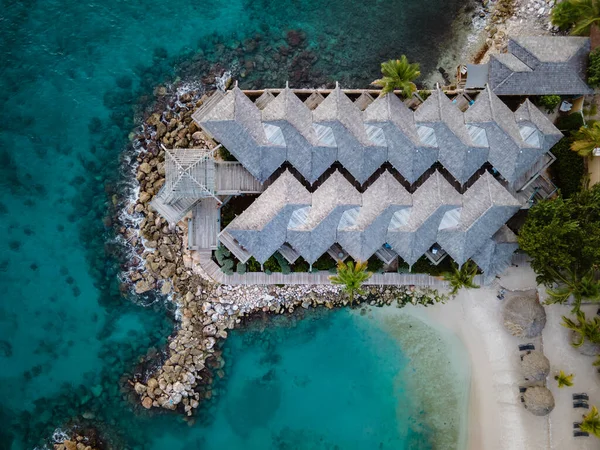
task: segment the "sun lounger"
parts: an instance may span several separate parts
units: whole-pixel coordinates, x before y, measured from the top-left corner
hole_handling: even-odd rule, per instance
[[[530,343],[526,344],[519,345],[519,350],[522,351],[535,350],[535,348],[534,344]]]
[[[581,431],[574,431],[573,434],[574,437],[588,437],[589,435],[589,433]]]
[[[527,387],[521,386],[519,388],[519,392],[522,393],[524,393],[527,389]]]
[[[574,401],[575,400],[580,400],[587,401],[589,400],[589,396],[585,393],[577,393],[572,395]]]
[[[574,402],[573,404],[573,408],[580,408],[589,409],[589,405],[585,402],[581,401],[577,402]]]
[[[573,425],[573,429],[579,429],[581,424],[581,422],[574,422]]]

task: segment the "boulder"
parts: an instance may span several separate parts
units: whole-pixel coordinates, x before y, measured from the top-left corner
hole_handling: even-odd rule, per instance
[[[135,285],[135,292],[138,294],[142,294],[146,292],[151,290],[152,288],[148,282],[147,280],[139,280]]]
[[[152,406],[153,402],[151,398],[149,397],[144,397],[143,401],[142,402],[142,406],[147,409],[150,409]]]
[[[149,174],[152,170],[152,167],[147,162],[143,162],[139,167],[139,170],[145,174]]]

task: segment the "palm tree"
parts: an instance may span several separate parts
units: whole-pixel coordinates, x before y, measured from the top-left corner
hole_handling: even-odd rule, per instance
[[[576,322],[564,316],[562,317],[563,321],[562,325],[567,328],[573,331],[578,335],[578,339],[571,344],[575,347],[581,347],[586,340],[592,343],[600,343],[600,318],[596,317],[588,321],[583,311],[579,310],[576,314]]]
[[[592,24],[600,24],[600,0],[566,0],[556,5],[552,12],[552,23],[562,29],[568,29],[572,27],[571,34],[576,35],[585,35],[589,34]]]
[[[600,122],[595,122],[589,127],[582,126],[574,135],[575,140],[571,144],[571,150],[576,152],[581,156],[593,156],[594,150],[600,149]]]
[[[355,294],[364,295],[364,291],[361,289],[361,285],[368,279],[371,277],[372,273],[367,271],[367,262],[357,261],[355,265],[351,260],[347,264],[339,260],[337,268],[337,274],[329,277],[330,281],[334,284],[343,286],[343,291],[347,293],[349,296],[351,306],[352,306]]]
[[[599,438],[600,438],[600,415],[598,410],[596,406],[593,406],[588,414],[583,416],[583,420],[580,426],[581,431],[587,432]]]
[[[564,371],[560,370],[559,374],[554,377],[554,378],[558,383],[558,387],[561,388],[566,386],[568,387],[573,386],[573,379],[574,375],[573,374],[567,375]]]
[[[459,289],[463,288],[477,288],[481,287],[473,283],[474,278],[477,273],[477,268],[476,264],[469,260],[459,268],[456,265],[453,269],[453,272],[443,272],[443,279],[449,282],[451,288],[450,294],[455,296]]]
[[[402,55],[400,59],[394,60],[390,60],[381,64],[381,71],[384,77],[371,83],[382,88],[380,95],[381,97],[397,89],[401,89],[404,97],[409,97],[416,90],[416,86],[412,81],[420,76],[419,63],[410,63],[405,55]]]
[[[566,276],[558,275],[562,283],[558,287],[546,289],[550,298],[546,302],[550,304],[555,303],[565,303],[572,294],[574,300],[573,314],[579,311],[582,299],[585,298],[589,300],[596,301],[600,300],[600,282],[595,279],[594,269],[593,268],[582,277],[580,279],[575,272],[568,270]]]

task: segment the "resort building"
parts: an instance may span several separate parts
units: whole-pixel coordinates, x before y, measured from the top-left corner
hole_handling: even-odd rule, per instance
[[[448,256],[460,265],[473,258],[489,281],[509,264],[517,243],[515,235],[505,224],[516,212],[553,193],[553,185],[540,173],[555,159],[549,151],[563,134],[527,99],[514,112],[487,86],[465,111],[455,101],[438,88],[424,100],[418,97],[404,101],[393,93],[375,99],[366,91],[344,91],[339,86],[331,90],[293,90],[288,88],[246,93],[236,87],[226,92],[215,92],[193,115],[195,122],[212,138],[226,148],[239,162],[215,161],[214,152],[203,150],[167,150],[166,183],[151,205],[173,224],[191,212],[189,232],[190,248],[209,253],[221,243],[243,264],[253,258],[261,265],[277,252],[291,264],[301,258],[311,265],[326,253],[335,259],[367,260],[375,255],[387,265],[398,259],[411,266],[425,254],[434,264]],[[261,194],[222,230],[219,221],[219,206],[231,196],[246,193]]]
[[[590,48],[590,38],[586,37],[523,36],[509,38],[507,52],[503,53],[490,55],[490,63],[483,65],[469,65],[467,81],[467,87],[483,87],[483,83],[486,78],[491,90],[498,95],[584,95],[593,93],[593,89],[586,84],[586,73]]]

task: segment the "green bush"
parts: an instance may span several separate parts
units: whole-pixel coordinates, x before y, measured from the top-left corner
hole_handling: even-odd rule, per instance
[[[226,275],[232,275],[233,273],[234,262],[230,259],[224,259],[223,262],[221,269]]]
[[[570,134],[579,130],[584,124],[583,116],[579,112],[560,117],[559,118],[556,125],[559,130],[566,132]]]
[[[589,54],[589,61],[587,75],[588,79],[587,81],[590,86],[595,88],[600,86],[600,48],[598,48]]]
[[[327,253],[325,253],[316,261],[312,264],[313,271],[326,271],[337,270],[337,262]]]
[[[222,266],[225,259],[225,258],[230,256],[231,254],[229,250],[225,246],[219,245],[215,251],[215,256],[219,265]]]
[[[542,106],[546,109],[548,113],[553,113],[556,108],[561,102],[561,97],[558,95],[546,95],[540,97],[539,102],[540,106]]]
[[[281,269],[281,272],[285,275],[291,273],[291,269],[289,264],[287,260],[278,252],[277,251],[274,255],[274,256]]]
[[[384,264],[377,256],[373,255],[368,261],[367,270],[370,272],[377,273],[382,272],[382,271]]]
[[[241,275],[245,274],[246,272],[246,264],[242,263],[238,263],[237,265],[236,272]]]
[[[252,272],[260,272],[261,270],[261,266],[259,262],[253,257],[252,257],[247,261],[246,265],[247,267],[247,271]]]
[[[281,268],[277,260],[273,254],[268,260],[267,259],[263,265],[263,267],[266,274],[267,271],[272,272],[281,272]]]
[[[310,267],[308,263],[301,257],[299,257],[292,266],[292,271],[295,272],[308,272]]]
[[[580,190],[585,171],[583,158],[576,153],[570,150],[571,139],[567,137],[563,137],[550,151],[556,156],[557,160],[550,166],[550,170],[553,182],[560,190],[564,198],[568,198]]]
[[[221,146],[219,149],[219,156],[225,161],[238,161],[225,147]]]

